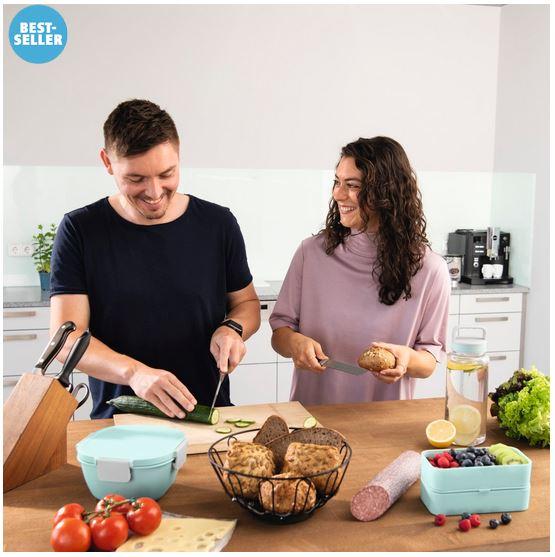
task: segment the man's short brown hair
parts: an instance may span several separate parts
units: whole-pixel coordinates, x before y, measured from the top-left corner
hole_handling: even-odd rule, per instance
[[[158,145],[169,141],[179,146],[179,139],[176,127],[170,115],[156,104],[147,100],[133,99],[119,104],[111,113],[104,124],[105,149],[115,151],[118,156],[126,157],[143,153]]]

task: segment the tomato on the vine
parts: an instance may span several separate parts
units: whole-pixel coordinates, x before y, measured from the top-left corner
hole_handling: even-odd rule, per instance
[[[142,497],[137,499],[131,506],[131,510],[127,512],[126,517],[130,528],[136,533],[142,535],[146,535],[151,533],[159,527],[162,517],[162,512],[160,507],[154,499],[146,497]]]
[[[79,518],[71,517],[66,517],[59,521],[52,530],[50,541],[52,548],[57,552],[87,552],[91,544],[91,530],[87,524]]]
[[[118,513],[115,513],[107,517],[97,516],[90,521],[90,527],[92,535],[92,540],[95,547],[104,551],[114,551],[128,539],[129,527],[127,521],[124,516]]]
[[[100,500],[98,502],[95,508],[95,511],[100,512],[104,512],[107,506],[116,503],[126,500],[126,498],[119,494],[107,494]],[[112,514],[117,513],[125,515],[131,508],[130,504],[128,502],[127,504],[119,505],[110,511]]]
[[[65,518],[76,518],[82,520],[85,512],[85,508],[81,505],[77,503],[72,503],[65,505],[58,510],[54,518],[53,523],[55,526],[59,522]]]

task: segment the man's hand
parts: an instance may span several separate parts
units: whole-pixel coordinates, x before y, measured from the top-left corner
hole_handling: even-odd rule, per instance
[[[399,381],[407,371],[411,356],[412,350],[409,346],[392,344],[380,342],[374,342],[371,346],[381,347],[387,349],[395,356],[397,366],[393,369],[388,369],[377,372],[372,372],[377,379],[383,382],[390,384]]]
[[[218,369],[223,373],[231,373],[237,366],[243,358],[246,353],[246,346],[239,334],[227,326],[220,326],[213,333],[210,344],[210,351],[215,359]]]
[[[184,412],[177,406],[176,402],[188,411],[192,411],[197,403],[196,399],[174,374],[164,370],[151,368],[141,363],[131,376],[129,385],[138,396],[150,402],[160,409],[169,417],[174,418],[174,417],[185,418]]]
[[[318,363],[318,359],[327,359],[327,357],[324,353],[320,344],[313,339],[297,332],[292,339],[291,347],[292,357],[295,367],[308,370],[315,372],[322,372],[326,369]]]

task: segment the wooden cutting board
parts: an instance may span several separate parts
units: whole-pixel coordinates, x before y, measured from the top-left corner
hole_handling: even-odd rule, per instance
[[[115,425],[153,425],[171,427],[181,430],[186,434],[188,441],[187,454],[195,454],[206,453],[211,445],[224,436],[214,431],[219,427],[230,427],[233,433],[253,429],[258,429],[270,415],[276,414],[282,417],[290,427],[303,427],[303,422],[312,415],[297,401],[292,402],[239,406],[219,407],[220,415],[219,423],[213,426],[191,422],[183,422],[179,420],[134,414],[114,414],[113,418]],[[254,420],[254,424],[245,428],[237,428],[231,424],[224,424],[225,420],[238,418]],[[257,432],[241,434],[240,441],[251,441]]]

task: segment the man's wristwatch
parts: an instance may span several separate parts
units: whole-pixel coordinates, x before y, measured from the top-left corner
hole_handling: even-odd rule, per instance
[[[226,319],[219,325],[222,326],[226,326],[237,332],[242,339],[243,333],[243,329],[242,325],[235,321],[231,319]]]

